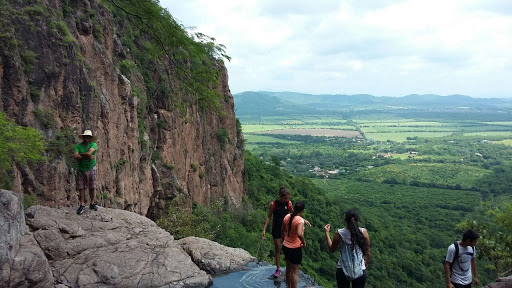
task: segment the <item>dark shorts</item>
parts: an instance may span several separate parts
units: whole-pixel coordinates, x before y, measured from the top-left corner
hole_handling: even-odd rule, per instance
[[[272,233],[273,239],[278,239],[282,238],[281,231],[281,224],[277,224],[279,225],[273,225],[272,228]]]
[[[337,287],[340,288],[349,288],[351,283],[352,284],[351,288],[364,288],[367,279],[366,270],[363,270],[363,275],[360,277],[353,280],[348,280],[345,275],[342,268],[337,268],[336,275],[337,283]]]
[[[92,189],[96,188],[95,187],[96,177],[96,166],[94,166],[91,170],[87,171],[78,171],[76,178],[76,184],[77,190],[82,190],[87,188]]]
[[[452,286],[453,284],[455,288],[471,288],[472,283],[467,284],[463,285],[465,284],[460,284],[451,282],[452,284]]]
[[[283,245],[282,249],[286,260],[290,261],[293,264],[301,264],[302,258],[302,248],[289,248]]]

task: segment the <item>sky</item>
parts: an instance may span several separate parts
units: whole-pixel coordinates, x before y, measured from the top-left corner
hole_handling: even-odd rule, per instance
[[[403,96],[411,94],[435,94],[442,95],[461,94],[476,97],[512,98],[512,0],[284,0],[160,0],[160,5],[168,10],[179,23],[216,39],[216,43],[225,45],[227,54],[233,59],[225,62],[229,76],[229,86],[233,94],[245,91],[287,91],[315,94],[371,94],[375,96]]]

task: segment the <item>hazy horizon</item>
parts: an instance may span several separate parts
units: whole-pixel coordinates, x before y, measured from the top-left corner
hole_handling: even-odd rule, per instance
[[[248,92],[252,92],[263,93],[267,92],[272,93],[293,93],[310,95],[314,96],[327,95],[345,95],[350,96],[365,95],[369,95],[375,97],[392,97],[397,98],[409,96],[413,96],[418,95],[418,96],[427,95],[439,96],[443,97],[454,96],[465,96],[473,98],[492,99],[494,98],[499,99],[512,100],[512,97],[477,97],[470,95],[460,94],[454,93],[456,94],[450,94],[444,95],[429,93],[413,93],[405,95],[377,95],[366,93],[356,93],[352,94],[340,93],[311,93],[292,91],[279,91],[257,90],[247,90],[249,91],[236,92],[238,93],[231,92],[233,95]]]

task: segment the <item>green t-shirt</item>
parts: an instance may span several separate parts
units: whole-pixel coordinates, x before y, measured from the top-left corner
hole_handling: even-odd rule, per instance
[[[81,153],[85,153],[90,150],[90,148],[96,149],[95,150],[92,155],[94,155],[93,159],[82,159],[77,161],[78,163],[78,170],[81,171],[88,171],[92,169],[96,164],[96,160],[97,144],[94,142],[90,142],[86,145],[83,144],[85,143],[79,143],[75,145],[75,152]]]

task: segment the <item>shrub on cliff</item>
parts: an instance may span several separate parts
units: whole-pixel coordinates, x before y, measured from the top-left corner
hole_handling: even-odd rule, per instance
[[[13,161],[24,165],[28,162],[35,162],[43,160],[43,154],[45,150],[45,143],[42,135],[36,130],[32,128],[19,126],[12,120],[7,117],[4,113],[0,112],[0,188],[7,189],[11,188],[12,175],[11,174]]]

